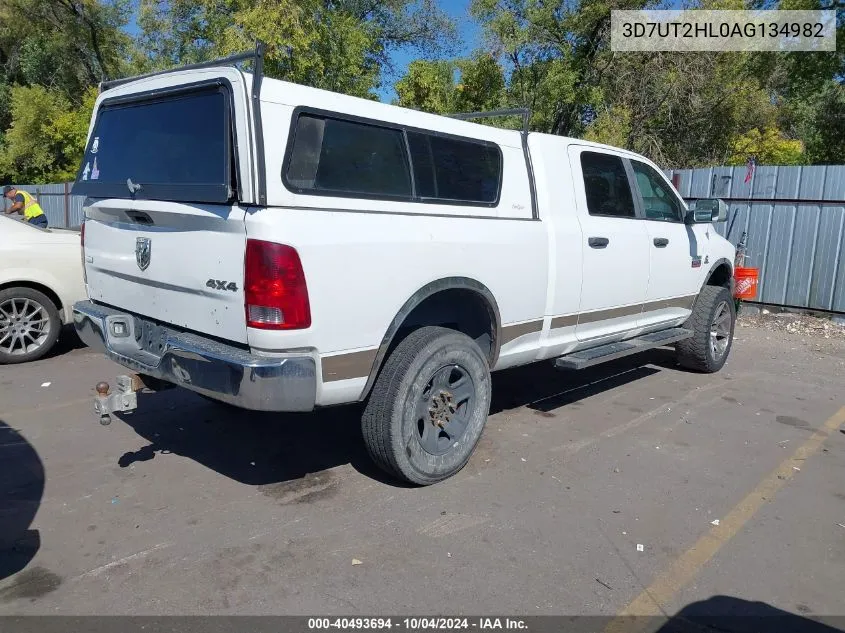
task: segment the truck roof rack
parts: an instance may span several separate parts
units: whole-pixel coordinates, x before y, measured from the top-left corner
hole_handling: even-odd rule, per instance
[[[522,116],[523,126],[522,132],[527,134],[529,130],[529,123],[532,111],[528,108],[514,108],[512,109],[504,109],[463,113],[455,113],[447,115],[451,118],[462,120],[469,120],[481,118],[494,118],[512,116]]]
[[[265,42],[258,40],[253,51],[240,53],[209,61],[185,65],[165,70],[118,79],[104,81],[99,84],[100,93],[136,80],[188,70],[233,65],[245,61],[253,60],[251,99],[253,113],[255,142],[256,146],[257,197],[257,203],[262,206],[266,205],[266,174],[264,162],[264,149],[263,130],[260,105],[260,94],[263,76],[264,59],[266,48]]]
[[[532,162],[528,146],[528,139],[530,118],[532,114],[530,108],[515,108],[511,109],[505,109],[486,111],[463,113],[456,113],[448,115],[451,118],[462,120],[469,120],[483,118],[490,118],[512,116],[521,116],[522,120],[521,141],[527,172],[529,179],[529,189],[533,219],[538,221],[539,215],[536,188]]]
[[[187,70],[207,68],[222,66],[234,65],[240,62],[252,60],[254,63],[254,70],[259,68],[265,52],[265,43],[258,41],[254,50],[235,54],[225,57],[198,63],[188,64],[168,69],[128,77],[101,81],[99,87],[101,92],[137,80]]]

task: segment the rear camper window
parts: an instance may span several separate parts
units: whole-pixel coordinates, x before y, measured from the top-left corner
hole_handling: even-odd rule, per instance
[[[214,87],[163,97],[106,104],[100,109],[73,189],[75,194],[100,197],[151,199],[197,202],[227,202],[231,196],[228,94],[220,88]]]

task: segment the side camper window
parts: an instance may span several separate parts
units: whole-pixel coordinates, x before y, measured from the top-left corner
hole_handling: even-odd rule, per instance
[[[496,148],[490,145],[415,132],[407,132],[413,162],[417,193],[419,198],[484,203],[494,203],[498,196],[501,177],[501,158]]]
[[[283,171],[283,181],[290,190],[304,194],[399,200],[411,202],[493,206],[498,202],[502,183],[502,154],[498,146],[490,142],[430,132],[400,126],[305,111],[298,114],[293,130]]]
[[[287,184],[303,193],[320,192],[385,197],[411,197],[411,181],[403,135],[399,130],[335,119],[302,114],[298,118],[290,160],[286,174]]]

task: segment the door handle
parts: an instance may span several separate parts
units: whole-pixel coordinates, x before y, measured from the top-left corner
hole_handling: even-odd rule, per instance
[[[604,237],[588,237],[588,244],[591,248],[595,248],[602,249],[607,247],[609,243],[609,239]]]
[[[663,248],[667,246],[669,242],[669,238],[654,238],[653,242],[655,247],[659,248]]]

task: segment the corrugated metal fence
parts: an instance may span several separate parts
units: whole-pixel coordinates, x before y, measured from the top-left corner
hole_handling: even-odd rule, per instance
[[[713,197],[723,198],[729,205],[728,223],[717,224],[717,230],[736,245],[744,231],[748,232],[748,265],[761,269],[757,300],[762,303],[839,312],[845,312],[845,172],[845,166],[757,167],[746,183],[747,167],[740,166],[668,171],[683,197],[689,200]]]
[[[845,165],[839,166],[778,167],[758,167],[746,183],[746,167],[718,167],[702,169],[666,171],[684,197],[689,200],[719,197],[729,203],[728,223],[717,224],[717,230],[736,244],[744,231],[748,232],[748,265],[761,269],[757,300],[762,303],[840,312],[845,312],[845,179]],[[37,196],[52,226],[78,228],[83,218],[82,197],[69,195],[70,183],[43,185],[20,185],[23,189]]]
[[[56,227],[79,228],[83,219],[83,213],[82,209],[84,197],[70,195],[72,183],[59,183],[57,184],[25,185],[15,185],[16,187],[25,191],[36,197],[41,207],[48,218],[49,225]],[[3,208],[4,212],[10,205],[9,201],[3,198]]]

